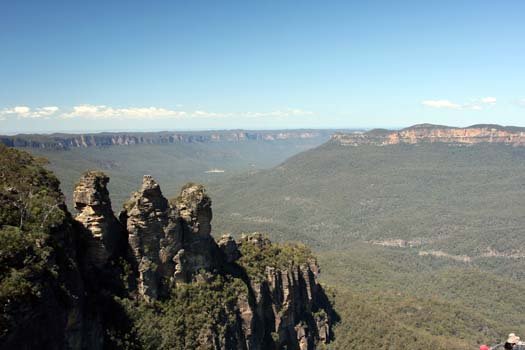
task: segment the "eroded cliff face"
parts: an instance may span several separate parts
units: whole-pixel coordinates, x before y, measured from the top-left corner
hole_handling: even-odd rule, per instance
[[[439,143],[460,144],[469,145],[483,143],[505,144],[515,146],[525,146],[525,128],[509,127],[504,127],[496,125],[476,125],[464,128],[458,128],[425,124],[421,124],[397,131],[383,130],[372,130],[365,133],[343,134],[339,133],[332,136],[332,141],[336,142],[342,145],[352,146],[356,146],[364,144],[379,145],[413,144],[422,143]]]
[[[313,257],[299,265],[292,263],[286,267],[266,266],[263,278],[251,278],[250,287],[253,292],[254,300],[250,303],[246,297],[239,298],[239,307],[242,319],[243,328],[247,341],[247,349],[263,349],[256,344],[262,344],[261,339],[268,340],[268,336],[272,337],[273,348],[282,349],[299,349],[304,350],[315,349],[321,344],[326,344],[330,342],[333,310],[323,289],[317,280],[319,269],[317,262]],[[239,245],[252,245],[258,250],[264,250],[270,248],[272,243],[261,234],[256,233],[242,237]]]
[[[177,133],[169,132],[141,133],[111,133],[89,134],[65,134],[0,136],[0,142],[10,147],[20,147],[50,149],[62,149],[95,147],[120,145],[155,144],[194,143],[221,142],[264,141],[269,141],[293,139],[307,139],[324,137],[328,138],[329,135],[327,131],[319,131],[297,130],[295,131],[223,131],[198,133],[194,132],[181,132]]]
[[[173,258],[178,245],[180,245],[181,238],[180,234],[173,225],[169,225],[172,221],[173,215],[170,210],[167,199],[163,196],[159,186],[150,176],[144,176],[143,183],[141,189],[133,194],[131,198],[125,205],[125,210],[120,214],[120,218],[129,233],[128,239],[134,258],[133,262],[138,275],[138,294],[147,301],[155,300],[171,286],[174,268]]]

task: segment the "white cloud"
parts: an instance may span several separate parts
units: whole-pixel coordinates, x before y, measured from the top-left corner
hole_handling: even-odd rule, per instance
[[[519,106],[525,107],[525,98],[521,98],[523,99],[519,99],[516,101]]]
[[[280,110],[265,112],[213,112],[200,109],[192,111],[176,110],[158,107],[114,107],[103,105],[98,105],[84,104],[75,106],[66,110],[62,110],[55,106],[38,107],[33,109],[26,106],[17,106],[9,109],[7,108],[0,110],[0,120],[4,120],[8,118],[13,117],[20,119],[27,118],[41,118],[48,119],[52,118],[67,119],[71,119],[78,118],[92,120],[155,120],[178,119],[195,119],[199,118],[206,119],[229,118],[277,118],[313,115],[313,112],[300,109],[288,108]]]
[[[119,108],[115,108],[103,105],[87,105],[74,106],[71,111],[61,114],[60,117],[66,119],[73,118],[96,119],[118,119],[122,120],[127,119],[175,119],[184,117],[187,112],[178,111],[155,107],[141,107]]]
[[[250,112],[242,113],[243,116],[254,118],[261,118],[274,117],[278,118],[298,116],[306,116],[313,115],[313,112],[300,109],[287,108],[287,109],[268,112]]]
[[[25,115],[29,114],[30,110],[30,108],[25,106],[17,106],[13,108],[13,113],[20,115]]]
[[[422,101],[422,104],[429,107],[435,108],[456,109],[460,109],[461,105],[452,102],[448,100],[424,100],[426,101]]]
[[[211,119],[234,117],[266,118],[271,117],[284,117],[312,115],[313,112],[297,109],[288,108],[288,109],[266,112],[214,112],[202,110],[187,111],[164,109],[166,108],[150,107],[117,108],[101,105],[80,105],[73,107],[71,112],[65,113],[60,117],[65,118],[105,119],[164,119],[213,118]]]
[[[467,103],[460,104],[452,102],[448,100],[427,100],[420,102],[425,106],[433,108],[445,109],[464,110],[483,110],[485,107],[494,106],[498,100],[494,97],[483,97],[485,98],[474,99]]]
[[[59,108],[55,106],[51,106],[41,107],[34,109],[29,108],[31,107],[23,106],[16,106],[10,109],[6,108],[0,110],[0,119],[5,120],[9,117],[15,117],[19,119],[30,118],[41,118],[48,119],[59,111]]]

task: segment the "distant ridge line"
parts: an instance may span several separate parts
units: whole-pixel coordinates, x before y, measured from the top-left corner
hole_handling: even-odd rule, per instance
[[[23,134],[8,136],[0,136],[0,142],[8,147],[31,148],[65,150],[73,148],[103,147],[121,145],[154,144],[198,143],[221,142],[268,141],[295,139],[325,138],[327,141],[334,130],[318,130],[299,129],[295,130],[275,130],[253,131],[245,130],[189,132],[112,132],[77,134],[64,134],[60,133],[47,135],[39,134]]]
[[[337,133],[332,136],[331,140],[342,145],[349,146],[356,146],[366,144],[383,146],[388,145],[402,144],[435,143],[463,144],[465,145],[483,143],[491,143],[504,144],[516,146],[525,146],[525,127],[507,126],[503,126],[495,124],[478,124],[466,127],[457,127],[429,124],[418,124],[399,130],[374,129],[364,133]]]

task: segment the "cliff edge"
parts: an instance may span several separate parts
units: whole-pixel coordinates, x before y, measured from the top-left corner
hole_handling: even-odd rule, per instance
[[[463,128],[452,127],[428,124],[418,124],[405,129],[397,130],[376,129],[363,133],[337,133],[332,136],[331,141],[344,146],[373,145],[383,146],[387,145],[429,143],[446,143],[460,145],[469,145],[482,143],[503,144],[515,146],[525,146],[525,128],[494,125],[475,125]]]

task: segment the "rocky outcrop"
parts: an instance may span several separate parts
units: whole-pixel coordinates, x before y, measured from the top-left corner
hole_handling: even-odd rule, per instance
[[[121,220],[127,229],[129,235],[128,240],[134,257],[135,267],[138,274],[138,289],[139,295],[148,301],[158,299],[161,294],[170,287],[175,269],[174,257],[180,246],[181,238],[175,224],[171,224],[173,216],[170,210],[167,199],[163,196],[159,186],[151,176],[144,176],[141,189],[133,194],[131,198],[125,205],[125,209],[120,215]]]
[[[234,239],[230,234],[224,234],[217,243],[220,249],[224,255],[224,258],[227,263],[232,263],[239,259],[241,255],[240,251],[239,251],[237,243]]]
[[[120,216],[129,234],[129,242],[136,264],[137,294],[139,298],[148,302],[169,297],[169,290],[185,283],[205,283],[216,274],[229,274],[242,280],[247,287],[248,293],[238,295],[236,308],[229,309],[230,317],[238,319],[238,323],[230,327],[229,339],[218,341],[219,337],[212,328],[203,328],[201,338],[205,340],[204,348],[217,349],[231,349],[226,344],[236,344],[234,348],[255,350],[264,349],[316,349],[319,344],[329,343],[331,337],[332,311],[326,295],[317,280],[319,270],[316,260],[310,259],[301,264],[290,263],[281,268],[268,266],[260,277],[249,275],[238,262],[241,256],[240,245],[251,245],[257,250],[266,250],[273,244],[260,234],[245,236],[237,243],[231,235],[223,235],[216,243],[211,234],[211,222],[212,218],[211,201],[202,185],[190,184],[183,187],[179,196],[169,201],[163,196],[159,186],[150,176],[144,176],[142,188],[131,196]]]
[[[266,141],[297,139],[303,139],[324,138],[328,139],[330,132],[322,130],[299,130],[267,131],[239,131],[185,132],[120,133],[78,134],[25,135],[5,136],[0,136],[0,142],[9,147],[51,149],[62,149],[96,147],[104,147],[118,145],[157,144],[196,143],[221,142]]]
[[[180,196],[171,203],[163,196],[159,186],[151,176],[145,175],[140,190],[134,193],[125,205],[125,209],[120,215],[121,221],[127,229],[129,236],[129,244],[133,253],[137,278],[139,296],[147,301],[157,300],[168,295],[169,291],[177,282],[182,283],[191,281],[197,271],[209,271],[218,265],[217,260],[218,248],[211,235],[211,202],[203,187],[199,185],[189,184],[182,189]]]
[[[326,295],[317,280],[319,269],[316,259],[311,259],[307,262],[300,265],[292,264],[286,268],[265,267],[265,277],[261,280],[253,280],[250,285],[254,293],[254,299],[253,303],[246,303],[247,299],[240,298],[240,311],[249,349],[260,349],[261,339],[267,339],[271,337],[273,343],[272,348],[281,349],[294,349],[309,350],[318,348],[319,344],[328,344],[331,338],[332,311]],[[259,234],[255,234],[243,238],[242,244],[255,244],[259,250],[272,243]]]
[[[475,125],[464,128],[459,128],[426,124],[422,124],[396,131],[378,129],[363,133],[344,134],[339,133],[332,136],[332,141],[345,146],[356,146],[365,144],[385,146],[386,145],[407,144],[430,143],[442,143],[470,145],[474,144],[485,143],[505,144],[515,146],[525,146],[525,128],[511,127],[504,127],[497,125]]]
[[[75,208],[79,213],[74,219],[80,223],[89,234],[87,241],[87,251],[86,256],[88,261],[95,266],[100,268],[106,264],[110,258],[114,257],[125,249],[126,243],[126,235],[124,229],[114,215],[111,204],[107,187],[109,179],[104,173],[96,171],[87,171],[81,178],[75,187],[73,195],[73,200],[75,204]]]
[[[218,248],[216,243],[211,234],[211,222],[212,218],[211,201],[202,185],[199,185],[190,183],[182,188],[181,193],[171,204],[173,208],[179,216],[183,240],[182,245],[184,250],[181,255],[177,268],[175,279],[179,281],[189,281],[196,272],[202,270],[207,271],[211,271],[219,264],[218,259]]]

